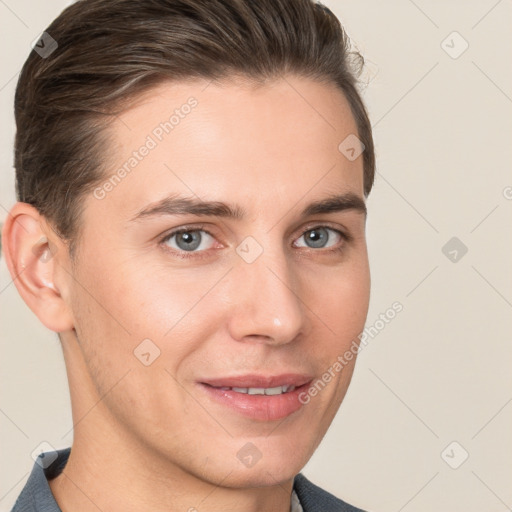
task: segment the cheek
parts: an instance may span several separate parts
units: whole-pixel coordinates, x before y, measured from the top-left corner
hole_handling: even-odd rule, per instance
[[[314,310],[319,318],[319,322],[323,321],[330,329],[332,334],[337,341],[334,346],[338,351],[346,345],[350,345],[351,341],[357,337],[363,329],[368,311],[370,292],[370,276],[367,261],[363,258],[353,265],[341,266],[335,271],[325,274],[322,278],[316,277],[316,285],[311,288],[311,304],[315,305]]]
[[[85,286],[76,286],[73,297],[73,308],[76,313],[76,329],[85,363],[99,396],[104,396],[109,408],[128,425],[138,423],[133,415],[152,424],[152,428],[158,429],[160,425],[166,425],[176,409],[187,415],[187,403],[180,394],[181,386],[177,383],[184,379],[196,359],[194,355],[218,327],[218,301],[206,295],[218,276],[194,280],[171,272],[167,274],[156,272],[143,276],[141,270],[117,267],[116,273],[100,277],[99,266],[82,273],[79,281],[90,283],[85,292]],[[149,365],[144,365],[145,353],[149,354]]]
[[[154,363],[174,372],[184,359],[200,347],[201,340],[207,339],[218,326],[219,313],[224,306],[209,292],[226,270],[214,271],[171,269],[155,265],[142,264],[141,259],[134,258],[114,265],[96,260],[95,264],[83,269],[80,281],[87,284],[87,292],[83,286],[77,286],[76,300],[73,308],[77,313],[77,330],[83,337],[92,359],[102,358],[114,366],[131,366],[134,361],[139,364],[134,353],[142,342],[148,346],[152,356],[159,353]],[[116,269],[106,273],[105,268]]]

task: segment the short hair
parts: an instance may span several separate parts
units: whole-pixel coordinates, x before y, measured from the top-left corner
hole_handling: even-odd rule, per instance
[[[364,191],[366,197],[372,188],[375,170],[375,159],[371,125],[358,89],[358,77],[353,57],[362,58],[357,51],[351,51],[351,43],[340,22],[328,8],[312,0],[81,0],[66,8],[46,30],[40,46],[47,46],[48,56],[34,48],[25,62],[18,81],[15,97],[16,138],[15,142],[16,191],[18,200],[32,205],[49,221],[60,236],[70,242],[71,250],[78,234],[84,194],[90,192],[104,177],[109,147],[105,129],[114,116],[139,95],[164,82],[200,78],[216,80],[239,75],[258,83],[290,74],[336,85],[348,100],[363,147]]]

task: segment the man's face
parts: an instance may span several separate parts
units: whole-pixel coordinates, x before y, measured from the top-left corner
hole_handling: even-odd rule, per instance
[[[78,344],[72,331],[63,335],[71,389],[79,419],[100,397],[104,398],[75,426],[75,442],[85,438],[93,444],[103,438],[136,449],[143,459],[227,485],[271,485],[293,477],[307,462],[329,426],[348,388],[355,358],[340,370],[336,363],[362,331],[368,308],[370,282],[365,234],[365,216],[356,199],[363,200],[363,158],[347,158],[337,147],[357,129],[346,100],[336,87],[291,76],[256,88],[229,80],[220,85],[200,81],[159,85],[109,126],[111,167],[102,185],[85,198],[80,245],[72,275],[67,283]],[[179,198],[228,204],[239,216],[215,215],[203,209],[181,214],[170,201]],[[343,195],[342,208],[302,213],[310,204]],[[318,385],[326,371],[332,376]],[[317,382],[317,392],[307,392]]]

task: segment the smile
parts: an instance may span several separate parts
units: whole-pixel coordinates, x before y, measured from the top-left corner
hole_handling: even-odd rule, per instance
[[[255,420],[268,422],[282,419],[300,410],[304,405],[298,398],[299,394],[308,387],[312,380],[312,376],[299,374],[282,374],[274,376],[267,376],[251,375],[210,379],[198,383],[201,390],[213,403],[223,409],[223,415],[227,411]]]
[[[255,388],[229,387],[225,387],[217,388],[225,391],[230,390],[239,393],[253,395],[261,395],[274,396],[293,391],[295,390],[295,386],[291,385],[286,385],[284,386],[280,386],[269,388]]]

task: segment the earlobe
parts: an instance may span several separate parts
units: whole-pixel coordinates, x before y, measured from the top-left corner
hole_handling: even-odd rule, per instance
[[[52,230],[48,228],[48,224],[34,207],[26,203],[17,202],[12,208],[5,222],[2,235],[3,251],[10,274],[17,289],[24,301],[46,327],[56,332],[63,332],[73,328],[72,316],[62,290],[56,283],[56,278],[62,258],[58,251],[65,252],[65,245]]]

